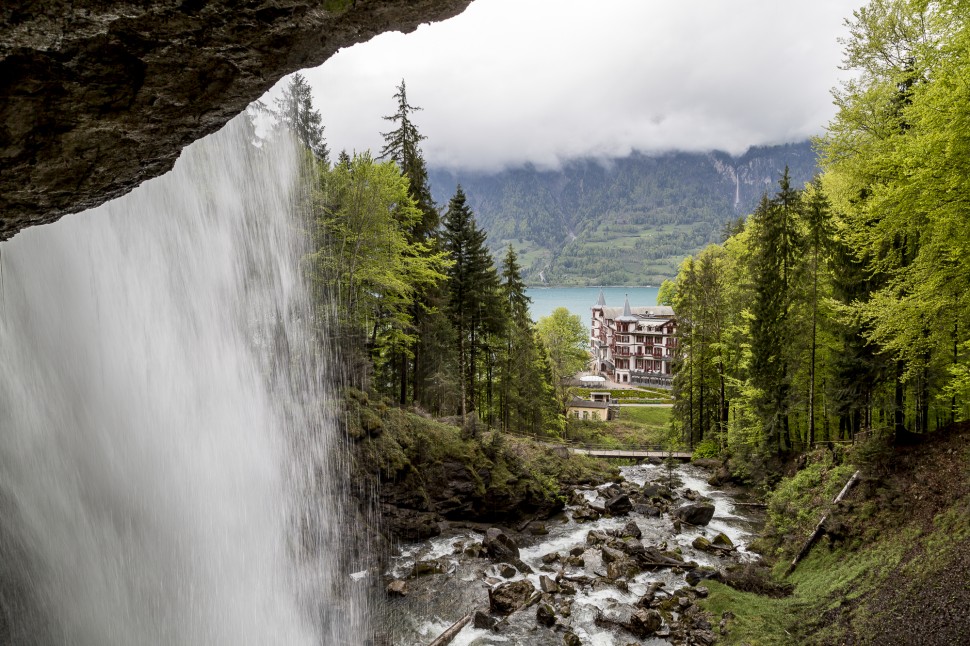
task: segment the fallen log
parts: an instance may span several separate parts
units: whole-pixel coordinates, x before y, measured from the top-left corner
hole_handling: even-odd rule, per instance
[[[824,514],[811,535],[804,544],[786,571],[785,576],[789,575],[793,572],[797,565],[810,551],[812,547],[821,535],[823,531],[824,525],[830,514]],[[857,483],[860,478],[861,472],[857,470],[852,476],[840,492],[833,501],[833,506],[838,504],[845,496],[852,487]]]
[[[456,622],[435,639],[429,646],[445,646],[451,643],[454,639],[468,623],[472,620],[474,613],[469,613]]]

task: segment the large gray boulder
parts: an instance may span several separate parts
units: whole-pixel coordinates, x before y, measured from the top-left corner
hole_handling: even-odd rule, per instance
[[[524,606],[536,591],[531,581],[527,580],[521,580],[503,584],[489,590],[489,606],[491,612],[501,615],[508,615]]]
[[[531,567],[524,563],[519,557],[519,548],[515,541],[499,528],[492,527],[488,529],[485,537],[481,543],[488,557],[495,561],[511,564],[517,568],[520,572],[529,573],[533,571]]]
[[[497,561],[506,561],[510,562],[514,559],[517,560],[520,554],[518,546],[515,541],[500,529],[494,527],[488,529],[484,538],[482,544],[488,556]]]
[[[660,613],[655,610],[637,607],[626,604],[614,602],[598,612],[595,621],[597,625],[608,627],[619,627],[642,639],[653,635],[662,625],[663,621]]]
[[[686,523],[697,526],[705,526],[712,520],[715,510],[714,505],[708,502],[695,502],[677,508],[673,513],[674,517]]]
[[[609,514],[613,516],[620,516],[628,514],[633,509],[633,504],[629,496],[624,493],[622,493],[611,498],[605,503],[605,507]]]

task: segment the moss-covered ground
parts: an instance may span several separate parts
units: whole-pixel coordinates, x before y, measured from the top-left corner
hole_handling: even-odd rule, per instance
[[[502,433],[475,422],[459,426],[388,405],[359,391],[351,391],[345,401],[345,423],[358,478],[375,480],[381,487],[382,496],[396,505],[426,512],[439,512],[453,519],[512,520],[516,518],[548,514],[562,507],[574,486],[586,483],[601,483],[619,476],[616,468],[599,460],[562,451],[534,439]]]
[[[734,614],[720,643],[757,645],[820,644],[961,644],[970,639],[970,432],[965,427],[930,439],[923,445],[891,451],[888,458],[873,462],[866,457],[866,449],[848,452],[844,462],[817,453],[805,468],[781,483],[769,498],[768,523],[762,545],[774,567],[768,578],[774,583],[790,582],[794,587],[790,596],[773,597],[739,590],[720,582],[709,582],[710,595],[702,605],[718,619],[726,612]],[[832,511],[824,536],[790,576],[785,576],[789,563],[823,512]],[[864,480],[837,509],[828,504],[857,466],[863,470]]]

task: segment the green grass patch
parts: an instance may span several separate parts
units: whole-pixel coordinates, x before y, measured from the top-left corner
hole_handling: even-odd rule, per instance
[[[671,391],[662,389],[643,387],[639,388],[621,389],[611,389],[578,387],[572,389],[573,393],[578,397],[589,399],[592,392],[609,392],[612,398],[622,403],[672,403]]]
[[[910,534],[897,536],[864,550],[852,551],[845,549],[829,550],[823,545],[818,545],[787,580],[795,585],[794,593],[789,597],[776,598],[740,591],[715,581],[705,583],[710,590],[710,596],[699,603],[718,620],[726,610],[736,615],[728,624],[729,634],[718,643],[763,646],[798,644],[827,644],[842,643],[843,619],[860,609],[857,601],[876,585],[883,583],[899,563],[912,538]],[[787,568],[787,562],[780,562],[772,577],[778,581],[786,580],[777,573]]]
[[[641,406],[624,406],[620,408],[618,423],[632,423],[655,427],[665,427],[669,425],[672,414],[672,408],[667,407]]]

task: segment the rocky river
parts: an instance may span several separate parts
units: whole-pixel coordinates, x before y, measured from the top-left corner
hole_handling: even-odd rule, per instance
[[[745,548],[761,526],[758,514],[737,503],[747,495],[744,491],[717,488],[708,484],[709,472],[695,465],[646,464],[621,468],[622,481],[575,491],[569,505],[560,516],[511,528],[453,524],[435,539],[401,546],[384,573],[387,595],[380,605],[378,644],[428,645],[462,618],[471,617],[450,643],[459,646],[499,644],[572,645],[585,644],[601,646],[630,644],[712,643],[726,620],[701,614],[693,601],[708,594],[703,580],[728,566],[756,558]]]

